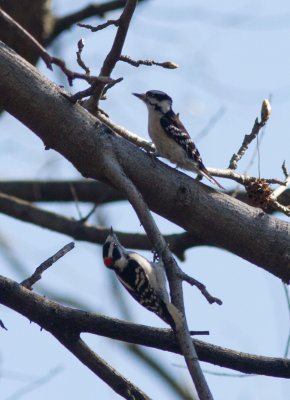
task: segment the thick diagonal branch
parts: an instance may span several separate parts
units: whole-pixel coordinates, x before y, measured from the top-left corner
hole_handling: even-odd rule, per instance
[[[133,181],[143,196],[150,209],[210,243],[223,248],[263,268],[288,283],[290,279],[290,224],[267,215],[262,211],[249,206],[225,194],[217,192],[151,157],[127,141],[114,134],[106,127],[98,123],[96,119],[77,104],[73,105],[61,95],[58,86],[42,76],[36,69],[0,42],[0,105],[17,118],[39,136],[47,148],[52,148],[64,156],[86,177],[108,182],[103,172],[103,154],[109,147],[118,151],[118,159],[122,161],[122,167],[128,177]],[[30,107],[30,112],[27,112],[27,103]]]

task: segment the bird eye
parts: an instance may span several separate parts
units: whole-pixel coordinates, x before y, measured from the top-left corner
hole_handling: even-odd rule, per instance
[[[115,243],[112,255],[114,260],[117,260],[121,258],[121,254],[116,244]]]
[[[109,257],[108,256],[110,245],[110,243],[108,242],[106,242],[103,247],[103,258]]]

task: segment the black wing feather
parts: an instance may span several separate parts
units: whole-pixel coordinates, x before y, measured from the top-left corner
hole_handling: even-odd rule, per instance
[[[163,128],[167,135],[177,143],[183,147],[186,152],[187,156],[192,159],[196,163],[197,163],[200,169],[206,168],[204,166],[199,152],[189,134],[182,123],[179,119],[177,115],[171,110],[170,110],[161,118],[160,122]]]
[[[122,271],[116,270],[116,274],[121,283],[130,294],[136,300],[143,306],[156,314],[164,321],[174,328],[175,324],[173,319],[167,308],[165,303],[154,289],[152,288],[146,275],[135,260],[130,260],[127,265]],[[138,282],[138,285],[135,283]]]

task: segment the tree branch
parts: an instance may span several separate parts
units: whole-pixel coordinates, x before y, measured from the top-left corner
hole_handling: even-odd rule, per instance
[[[96,119],[77,104],[73,105],[61,95],[58,86],[45,78],[32,66],[0,42],[0,105],[31,129],[41,138],[47,148],[53,148],[70,161],[85,176],[108,183],[103,173],[105,167],[103,153],[111,150],[111,156],[118,158],[126,174],[134,183],[143,196],[150,209],[208,242],[225,249],[265,269],[286,282],[290,281],[290,233],[289,224],[269,216],[262,211],[249,206],[223,193],[219,193],[203,184],[149,156],[127,141],[115,135],[105,126],[99,125]],[[27,103],[32,110],[27,114]],[[162,185],[162,190],[155,190]],[[31,85],[25,85],[28,80]],[[36,100],[31,103],[31,97]],[[150,179],[147,178],[150,170]]]
[[[256,118],[254,125],[250,134],[249,135],[245,135],[242,145],[237,153],[233,155],[230,161],[229,167],[227,168],[235,170],[237,167],[237,163],[242,157],[248,148],[250,144],[257,136],[262,127],[264,127],[269,118],[271,114],[271,107],[269,102],[266,98],[262,103],[261,114],[261,122],[258,121],[258,118]]]
[[[112,47],[105,60],[101,69],[100,74],[102,76],[110,76],[114,68],[120,57],[122,50],[126,37],[130,22],[134,12],[137,5],[137,0],[127,0],[123,11],[120,17],[117,31]],[[100,82],[94,87],[94,93],[91,97],[86,104],[86,107],[91,113],[96,114],[98,109],[98,102],[102,95],[105,85]]]
[[[98,244],[103,244],[110,231],[109,229],[102,227],[96,227],[88,224],[81,220],[77,220],[39,208],[27,202],[5,194],[0,193],[0,212],[23,221],[32,223],[51,230],[68,235],[76,240],[86,241]],[[205,245],[211,245],[197,236],[186,232],[180,234],[173,234],[165,236],[166,241],[172,250],[180,259],[184,261],[185,257],[184,253],[186,249],[194,246]],[[127,248],[131,248],[151,251],[152,247],[146,235],[137,233],[128,233],[115,231],[119,238]]]
[[[104,17],[104,13],[105,14],[111,11],[117,10],[124,7],[126,4],[126,0],[115,0],[100,4],[92,4],[74,13],[68,15],[64,17],[58,18],[56,20],[55,26],[53,31],[47,39],[45,44],[50,44],[54,39],[64,31],[69,29],[73,25],[78,22],[91,17],[94,16]],[[143,0],[139,0],[139,4]]]
[[[150,398],[136,386],[129,381],[100,357],[93,351],[79,338],[72,338],[71,335],[68,336],[58,332],[53,335],[74,355],[95,374],[112,388],[118,394],[128,400],[150,400]]]
[[[30,277],[26,279],[21,282],[21,285],[30,290],[31,290],[33,285],[42,278],[41,277],[41,276],[43,272],[55,263],[58,259],[62,257],[68,252],[74,248],[74,243],[72,242],[65,246],[55,254],[42,263],[40,265]]]
[[[25,181],[11,180],[0,181],[0,192],[31,202],[71,202],[75,201],[74,192],[79,202],[89,202],[99,205],[117,201],[126,200],[124,195],[112,187],[101,182],[86,180],[49,181],[41,180],[29,180]],[[225,193],[245,203],[248,203],[248,197],[245,191],[229,190]],[[286,206],[290,204],[290,190],[281,185],[281,190],[284,189],[279,195],[279,201],[282,205]],[[270,204],[266,211],[269,215],[276,211]],[[203,242],[200,240],[201,244],[207,244]],[[188,248],[185,245],[184,249]]]
[[[180,270],[159,230],[151,214],[147,205],[131,180],[126,176],[117,160],[113,158],[108,154],[103,154],[107,161],[105,171],[107,178],[126,195],[145,230],[152,245],[156,250],[164,263],[170,287],[170,293],[172,302],[182,314],[179,325],[175,320],[176,326],[176,335],[186,363],[196,389],[199,396],[200,400],[211,400],[213,398],[200,366],[195,348],[190,336],[186,320],[183,297],[182,284],[182,280],[179,279],[178,272]]]
[[[7,278],[0,276],[0,303],[14,310],[40,326],[42,328],[54,334],[54,330],[60,330],[68,332],[72,332],[77,336],[82,332],[90,333],[126,342],[133,343],[179,354],[181,354],[179,346],[174,337],[172,330],[156,328],[126,322],[111,318],[98,314],[79,310],[61,305],[25,288],[19,284]],[[290,360],[281,358],[264,357],[235,351],[210,344],[194,339],[193,341],[197,349],[198,356],[200,360],[227,368],[246,373],[257,374],[283,378],[289,378]]]

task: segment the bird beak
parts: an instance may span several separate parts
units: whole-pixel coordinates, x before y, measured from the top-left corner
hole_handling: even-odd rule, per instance
[[[145,94],[132,93],[132,94],[141,100],[145,102],[146,102],[146,94],[144,93]]]

